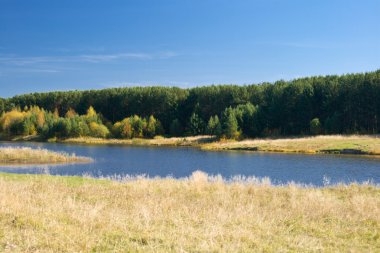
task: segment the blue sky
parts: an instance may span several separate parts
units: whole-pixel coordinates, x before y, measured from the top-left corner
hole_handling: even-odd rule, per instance
[[[84,89],[97,89],[111,87],[146,85],[164,85],[184,87],[213,84],[248,84],[281,79],[287,80],[304,76],[372,71],[380,68],[380,1],[356,0],[256,0],[102,0],[0,0],[0,98],[37,91]]]

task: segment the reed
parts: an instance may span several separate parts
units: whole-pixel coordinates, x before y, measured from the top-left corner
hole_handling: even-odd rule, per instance
[[[321,135],[323,136],[307,137],[281,138],[275,139],[248,139],[240,141],[226,140],[216,141],[216,137],[210,136],[172,137],[172,138],[157,137],[153,139],[108,139],[85,137],[62,140],[60,142],[79,144],[102,145],[124,145],[147,146],[191,146],[200,148],[204,150],[212,150],[216,151],[227,150],[240,150],[266,152],[277,152],[300,153],[312,154],[321,153],[346,154],[375,155],[380,155],[380,139],[378,135]]]
[[[127,178],[118,182],[110,180],[89,179],[78,177],[62,177],[27,175],[0,174],[0,251],[7,252],[290,252],[378,252],[380,243],[380,187],[364,184],[338,185],[321,188],[303,187],[296,185],[272,186],[268,180],[235,180],[227,183],[219,177],[209,177],[206,173],[198,172],[186,179],[178,180],[167,178]]]
[[[148,146],[198,146],[204,143],[210,142],[216,139],[211,136],[201,136],[179,137],[175,137],[167,138],[159,136],[154,137],[156,138],[150,139],[139,138],[127,139],[109,139],[88,137],[70,138],[64,140],[60,140],[60,142],[69,143],[80,144],[113,145],[125,145]]]
[[[77,156],[74,154],[69,154],[62,152],[55,152],[44,149],[34,149],[26,147],[2,147],[0,150],[0,164],[6,165],[9,164],[50,164],[69,163],[92,162],[93,160],[87,157]]]

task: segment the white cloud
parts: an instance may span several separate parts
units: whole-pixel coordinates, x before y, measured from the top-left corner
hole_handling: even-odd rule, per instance
[[[59,69],[43,68],[35,68],[15,67],[13,68],[4,68],[1,73],[0,71],[0,76],[4,76],[6,74],[10,74],[14,75],[16,73],[38,73],[51,74],[60,73],[64,71]]]
[[[105,54],[89,54],[83,55],[61,56],[33,56],[29,57],[9,56],[0,56],[0,64],[21,66],[28,65],[47,63],[73,62],[98,63],[125,60],[143,60],[166,59],[171,58],[177,56],[175,52],[168,51],[166,52],[160,52],[151,54],[145,53],[127,53]]]

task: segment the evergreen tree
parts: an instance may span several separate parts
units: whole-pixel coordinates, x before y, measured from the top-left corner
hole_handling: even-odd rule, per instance
[[[215,122],[214,121],[214,117],[211,116],[208,122],[207,127],[207,133],[211,135],[215,134],[214,133]]]
[[[238,130],[238,122],[236,118],[236,116],[232,108],[230,107],[225,110],[223,115],[224,120],[223,125],[223,134],[226,138],[231,139],[236,139],[240,137],[240,133]]]
[[[178,119],[174,119],[171,124],[170,127],[170,135],[173,136],[182,136],[183,134],[183,128],[179,120]]]
[[[207,127],[207,133],[211,135],[213,135],[220,136],[222,133],[222,129],[221,124],[217,115],[213,116],[215,117],[210,117]]]
[[[342,132],[341,128],[341,124],[340,117],[338,113],[335,113],[331,116],[327,117],[327,118],[324,123],[324,127],[326,131],[326,133],[331,134],[338,134]]]
[[[204,123],[202,119],[197,115],[199,114],[193,113],[190,118],[189,126],[190,134],[195,135],[199,135],[204,133]]]

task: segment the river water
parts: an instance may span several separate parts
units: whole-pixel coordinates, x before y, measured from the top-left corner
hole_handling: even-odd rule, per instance
[[[329,183],[333,184],[338,183],[363,182],[368,181],[375,184],[380,184],[380,158],[360,156],[334,155],[311,155],[230,151],[224,152],[202,151],[196,148],[178,147],[146,147],[124,146],[97,146],[47,143],[15,143],[1,142],[0,146],[18,146],[49,149],[55,151],[61,151],[78,155],[92,157],[96,162],[87,164],[51,165],[13,166],[1,166],[0,171],[16,173],[48,173],[54,175],[73,175],[110,176],[145,175],[151,177],[159,176],[163,177],[170,176],[177,178],[188,177],[194,170],[200,170],[215,175],[219,174],[226,178],[230,178],[238,175],[259,177],[257,178],[269,177],[274,185],[290,182],[319,186]]]

